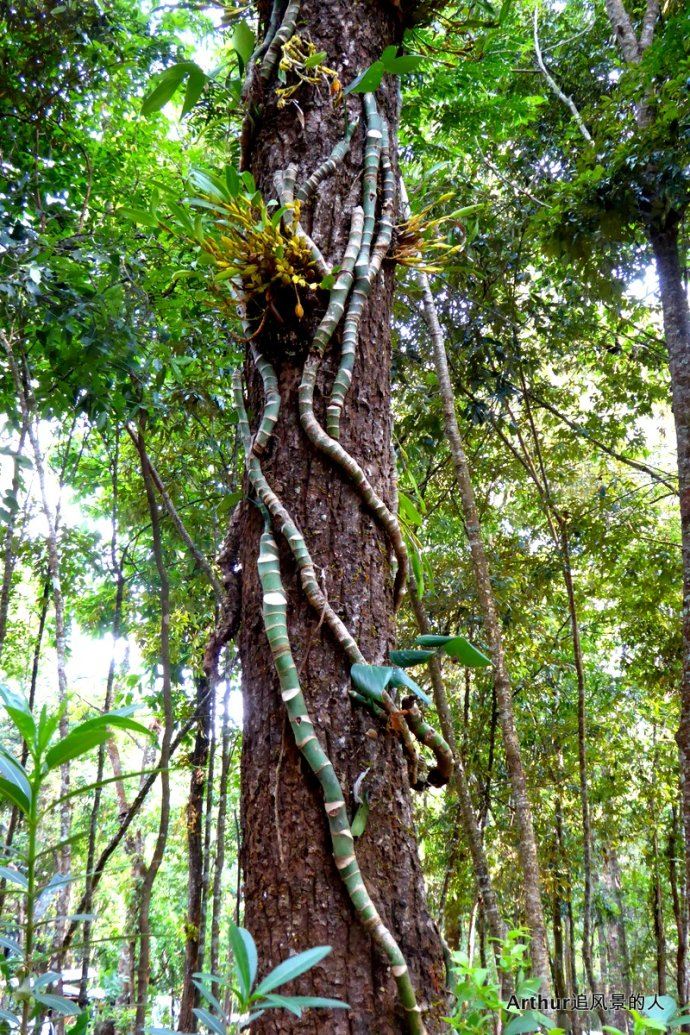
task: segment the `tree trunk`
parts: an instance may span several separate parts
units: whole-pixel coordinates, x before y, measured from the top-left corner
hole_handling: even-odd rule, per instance
[[[13,461],[13,475],[10,490],[11,498],[14,502],[10,507],[10,515],[6,523],[3,553],[3,567],[2,582],[0,592],[0,654],[2,651],[5,639],[12,580],[16,558],[16,551],[15,534],[17,518],[19,511],[17,500],[21,483],[21,463],[23,450],[27,432],[27,421],[24,417],[21,427],[19,440]]]
[[[657,990],[659,995],[666,995],[666,968],[667,952],[664,917],[664,905],[659,860],[658,836],[655,824],[652,834],[652,902],[653,922],[656,956]]]
[[[663,314],[663,322],[670,366],[673,411],[676,434],[679,481],[683,575],[683,660],[681,682],[680,722],[677,738],[684,775],[682,783],[682,801],[685,850],[686,887],[690,887],[690,747],[690,315],[678,245],[678,223],[670,219],[665,226],[650,225],[648,232],[655,257]]]
[[[198,992],[193,980],[194,974],[202,969],[200,958],[200,936],[202,905],[204,855],[203,848],[203,826],[204,795],[206,787],[206,767],[208,762],[211,700],[207,679],[201,676],[197,681],[197,730],[191,760],[192,771],[187,805],[188,891],[183,987],[177,1029],[182,1032],[196,1032],[196,1017],[193,1012],[198,1003]]]
[[[623,994],[627,1003],[632,992],[632,985],[620,877],[617,854],[613,845],[603,848],[603,865],[601,873],[601,887],[603,892],[607,932],[606,937],[611,990]],[[615,1009],[612,1024],[624,1031],[628,1029],[628,1016],[624,1009]]]
[[[516,814],[518,833],[518,847],[524,887],[524,910],[531,937],[531,955],[534,974],[541,980],[540,993],[548,995],[551,985],[549,954],[542,900],[539,864],[534,826],[513,704],[512,686],[505,656],[501,624],[491,582],[489,563],[483,539],[470,470],[458,424],[444,341],[428,279],[421,273],[419,280],[423,295],[424,317],[430,332],[433,348],[433,355],[443,410],[445,431],[450,450],[463,513],[478,597],[484,624],[484,631],[492,657],[498,717],[502,733],[508,776]]]
[[[682,858],[682,841],[677,808],[673,807],[672,812],[672,826],[669,834],[667,852],[669,872],[669,882],[671,890],[677,937],[676,964],[676,984],[679,1004],[685,1004],[687,997],[687,901],[685,885],[683,879],[679,879],[677,859]]]
[[[222,880],[225,861],[225,845],[230,766],[234,747],[229,718],[229,702],[231,686],[229,675],[226,675],[226,684],[224,696],[221,741],[221,768],[218,794],[219,795],[216,830],[216,849],[212,889],[211,937],[210,956],[210,972],[215,975],[219,974],[221,913],[222,901]],[[218,986],[213,985],[214,994],[218,995]]]
[[[295,984],[298,991],[341,997],[350,1004],[350,1011],[308,1011],[300,1021],[283,1011],[269,1011],[252,1026],[257,1035],[283,1032],[384,1035],[423,1030],[409,1001],[402,1009],[395,991],[409,974],[428,1032],[439,1032],[446,1005],[444,962],[440,937],[428,913],[413,827],[406,764],[395,727],[381,723],[350,697],[350,662],[304,596],[288,543],[274,526],[287,609],[289,637],[314,733],[331,762],[345,801],[338,813],[353,815],[353,784],[364,771],[371,809],[366,830],[355,846],[362,877],[381,919],[396,940],[410,970],[392,969],[379,947],[384,939],[379,921],[360,923],[335,864],[321,785],[304,763],[288,726],[261,613],[267,602],[257,574],[261,517],[258,507],[246,506],[240,554],[243,573],[242,626],[240,640],[245,706],[242,766],[242,814],[245,923],[257,941],[262,974],[293,953],[321,943],[334,947],[326,961]],[[389,540],[369,512],[353,482],[309,441],[299,421],[298,396],[304,358],[324,310],[323,294],[300,300],[308,310],[304,319],[295,318],[295,292],[272,300],[285,322],[280,328],[271,312],[254,332],[256,345],[275,367],[280,395],[280,415],[262,461],[263,473],[305,538],[325,595],[352,633],[368,663],[382,664],[392,643],[394,613]],[[370,483],[395,513],[390,400],[390,330],[393,271],[389,268],[374,281],[358,333],[354,388],[344,409],[341,438],[344,448],[364,467]],[[274,70],[262,80],[255,76],[253,138],[247,150],[253,174],[266,199],[275,196],[274,175],[294,161],[303,184],[344,136],[343,111],[323,89],[301,88],[298,105],[277,106]],[[345,84],[379,58],[385,47],[402,39],[401,8],[384,0],[345,5],[331,0],[305,0],[288,5],[284,23],[299,8],[300,32],[307,35]],[[342,263],[353,208],[361,204],[364,122],[360,95],[344,99],[350,118],[361,117],[349,154],[321,184],[307,229],[331,265]],[[394,80],[389,76],[377,93],[378,108],[394,146],[398,111]],[[316,379],[316,416],[324,425],[323,395],[333,379],[341,350],[330,345]],[[259,415],[264,406],[259,378],[247,362],[250,409]],[[262,22],[268,23],[267,3],[260,3]]]
[[[139,434],[139,454],[151,525],[153,552],[158,575],[160,610],[160,657],[162,676],[162,693],[164,720],[160,756],[161,802],[157,837],[150,861],[143,874],[139,904],[139,927],[140,939],[136,978],[136,1000],[135,1029],[136,1035],[140,1035],[144,1030],[147,1009],[150,978],[150,908],[154,883],[163,859],[168,833],[170,814],[170,780],[169,767],[174,719],[173,713],[170,644],[170,628],[171,612],[169,579],[164,559],[160,523],[160,517],[142,434]]]

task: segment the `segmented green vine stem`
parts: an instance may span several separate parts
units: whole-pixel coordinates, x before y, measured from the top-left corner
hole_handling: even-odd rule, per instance
[[[405,959],[395,939],[382,920],[365,885],[356,855],[342,787],[331,762],[322,747],[308,712],[290,645],[286,619],[287,602],[282,581],[277,546],[270,527],[270,521],[266,519],[260,542],[258,568],[263,594],[263,619],[280,686],[281,697],[285,705],[297,748],[316,777],[322,790],[336,868],[361,923],[388,958],[411,1035],[425,1035],[425,1028]]]
[[[278,63],[282,47],[294,34],[302,0],[289,0],[282,22],[270,41],[262,60],[259,74],[261,79],[265,84],[270,79]]]
[[[343,405],[352,380],[361,319],[365,304],[391,245],[394,225],[393,220],[396,190],[395,177],[389,155],[389,136],[387,124],[378,117],[372,125],[380,128],[382,136],[381,161],[383,172],[381,209],[377,236],[372,250],[364,238],[355,267],[356,280],[345,318],[339,368],[332,388],[330,401],[327,407],[326,430],[336,441],[340,436],[340,421]]]
[[[312,173],[304,184],[296,191],[295,199],[306,205],[311,199],[319,186],[341,163],[347,154],[355,131],[359,123],[357,118],[348,125],[344,138],[336,144],[328,158]]]

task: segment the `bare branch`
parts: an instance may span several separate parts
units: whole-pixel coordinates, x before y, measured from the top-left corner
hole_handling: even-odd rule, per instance
[[[545,65],[540,45],[538,31],[538,3],[534,9],[534,45],[537,62],[542,73],[550,89],[555,95],[570,111],[583,137],[587,143],[592,143],[593,139],[577,107],[571,97],[563,92]]]

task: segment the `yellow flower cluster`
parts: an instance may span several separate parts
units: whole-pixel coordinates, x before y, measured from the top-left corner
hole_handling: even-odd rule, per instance
[[[226,305],[234,307],[262,297],[269,303],[279,284],[294,288],[296,298],[295,313],[300,318],[304,311],[300,302],[298,289],[317,290],[320,279],[307,241],[291,228],[299,222],[299,202],[272,212],[258,192],[252,195],[242,193],[221,202],[214,197],[213,204],[220,217],[216,220],[216,235],[204,237],[202,247],[213,258],[218,270],[215,279],[216,284],[232,280],[234,289],[229,297],[224,296]],[[287,212],[292,218],[283,219]]]
[[[391,258],[399,264],[417,269],[427,273],[439,273],[448,263],[448,259],[465,248],[463,228],[453,213],[432,219],[428,218],[433,206],[429,205],[395,227],[394,245]],[[452,244],[439,235],[439,228],[443,226],[458,229],[463,233],[463,240],[458,244]],[[449,193],[440,196],[434,203],[434,206],[449,200],[454,196]],[[428,262],[424,255],[431,251],[436,253],[434,260]]]
[[[295,33],[283,46],[281,59],[278,68],[278,78],[284,85],[275,89],[279,98],[278,107],[283,108],[304,83],[317,86],[322,82],[326,84],[334,100],[340,100],[342,93],[342,86],[336,72],[322,63],[326,56],[325,52],[317,52],[315,44]],[[288,77],[292,77],[294,81],[288,84]]]

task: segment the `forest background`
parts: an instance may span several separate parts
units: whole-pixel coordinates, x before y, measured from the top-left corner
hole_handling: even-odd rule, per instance
[[[683,584],[690,585],[690,550],[684,556],[678,481],[687,489],[688,348],[685,215],[690,177],[690,14],[682,3],[479,2],[439,5],[413,22],[383,68],[360,67],[341,83],[314,46],[278,73],[286,110],[298,112],[308,89],[342,107],[384,84],[402,93],[398,154],[412,213],[396,212],[391,406],[399,520],[416,587],[396,613],[400,646],[416,641],[415,600],[423,601],[431,633],[460,639],[443,656],[444,698],[424,667],[411,674],[434,701],[426,713],[455,753],[447,788],[420,778],[413,816],[429,906],[464,990],[444,1006],[457,1030],[476,1031],[511,1017],[493,996],[528,963],[557,996],[604,993],[608,1008],[527,1020],[515,1033],[547,1024],[626,1027],[630,995],[688,997],[688,783],[684,748],[690,741],[689,628],[683,629]],[[0,472],[0,667],[6,711],[2,720],[0,908],[5,985],[0,1024],[52,1014],[64,1031],[110,1018],[123,1033],[150,1024],[192,1032],[209,1006],[194,974],[227,975],[242,955],[235,925],[246,921],[240,856],[253,867],[241,803],[242,695],[236,645],[224,643],[212,679],[204,652],[226,620],[233,579],[217,565],[233,515],[247,498],[241,420],[230,377],[244,360],[249,334],[222,298],[223,283],[200,244],[188,198],[213,196],[213,177],[240,166],[246,71],[261,35],[251,6],[19,0],[0,7]],[[275,807],[250,819],[274,841],[296,820],[276,767],[262,773]],[[504,655],[539,874],[530,871],[524,812],[495,650]],[[15,759],[26,765],[48,757],[35,833]],[[374,836],[378,801],[364,779],[355,799],[357,841]],[[478,569],[465,477],[471,478],[500,647]],[[496,964],[492,901],[508,938]],[[39,957],[45,976],[24,999],[15,978],[34,980]],[[336,993],[328,961],[320,965],[320,994]],[[37,867],[30,888],[22,882],[31,850]]]

